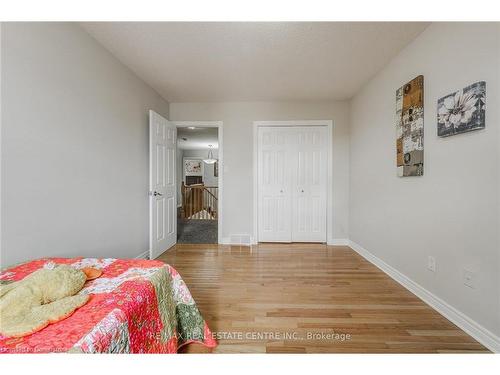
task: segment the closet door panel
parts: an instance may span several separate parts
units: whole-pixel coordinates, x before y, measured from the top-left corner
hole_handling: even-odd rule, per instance
[[[326,242],[326,185],[327,180],[326,139],[327,133],[325,127],[301,127],[294,129],[293,140],[290,144],[292,171],[291,175],[293,188],[292,207],[292,241],[299,242]]]
[[[288,146],[290,135],[288,128],[260,128],[258,134],[258,200],[258,220],[259,226],[258,231],[259,241],[264,242],[291,242],[291,200]]]

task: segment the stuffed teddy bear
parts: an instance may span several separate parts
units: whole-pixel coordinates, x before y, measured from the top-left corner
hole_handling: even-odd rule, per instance
[[[39,269],[19,281],[0,286],[0,334],[6,337],[20,337],[29,335],[42,329],[48,325],[64,319],[69,316],[78,308],[84,305],[89,299],[88,295],[76,295],[83,287],[87,278],[84,272],[66,265],[56,265],[52,264],[45,268]]]

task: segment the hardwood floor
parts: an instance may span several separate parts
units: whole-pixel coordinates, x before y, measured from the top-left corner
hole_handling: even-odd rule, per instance
[[[214,352],[220,353],[383,353],[487,352],[488,350],[348,247],[335,247],[317,244],[261,244],[252,248],[215,245],[193,245],[179,244],[157,258],[168,263],[178,270],[188,286],[211,330],[218,334],[219,345]]]

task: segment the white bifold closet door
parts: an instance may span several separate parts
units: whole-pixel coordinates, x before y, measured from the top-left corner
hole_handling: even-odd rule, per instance
[[[259,194],[258,211],[259,233],[259,241],[264,241],[291,242],[291,228],[292,224],[291,215],[291,179],[290,164],[288,160],[291,140],[291,133],[289,128],[259,128],[258,137],[258,178]]]
[[[258,133],[258,239],[262,242],[326,242],[326,238],[327,156],[327,127],[315,126],[304,127],[260,127]]]

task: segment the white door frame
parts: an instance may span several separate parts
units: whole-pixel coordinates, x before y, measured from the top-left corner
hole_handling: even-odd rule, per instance
[[[217,215],[218,223],[218,243],[221,244],[222,242],[223,209],[223,177],[224,173],[223,150],[223,121],[169,121],[178,128],[182,127],[213,128],[218,128],[218,164],[219,169],[218,182],[218,211]]]
[[[327,142],[327,203],[326,207],[327,211],[326,219],[327,239],[327,244],[333,244],[333,223],[334,219],[333,204],[333,159],[332,155],[333,141],[333,120],[294,120],[292,121],[254,121],[253,124],[253,241],[255,244],[259,242],[258,235],[258,129],[262,127],[277,127],[281,126],[285,127],[306,126],[323,126],[327,127],[327,131],[329,142]]]

